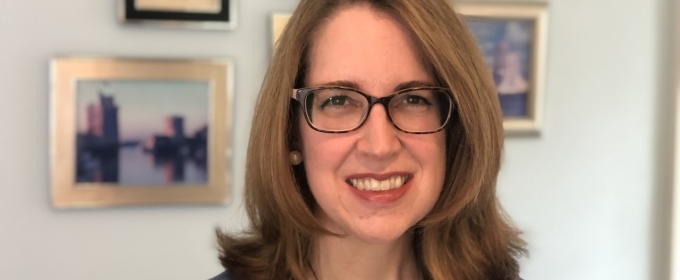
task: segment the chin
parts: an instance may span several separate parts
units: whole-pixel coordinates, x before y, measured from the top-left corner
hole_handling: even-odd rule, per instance
[[[390,225],[386,224],[386,225],[361,229],[355,229],[348,232],[348,234],[357,239],[365,243],[372,244],[385,244],[397,241],[401,238],[407,233],[408,229],[407,227],[403,227],[397,228],[392,224]]]

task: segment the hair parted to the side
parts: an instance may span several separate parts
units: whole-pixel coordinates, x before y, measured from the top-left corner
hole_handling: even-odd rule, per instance
[[[217,232],[222,265],[239,279],[305,279],[308,255],[313,237],[320,234],[331,234],[322,227],[313,215],[314,199],[307,185],[304,164],[291,166],[288,153],[299,148],[298,108],[290,99],[291,89],[304,86],[304,78],[309,62],[307,57],[317,31],[341,8],[358,4],[370,5],[375,11],[390,14],[409,29],[427,64],[440,86],[450,88],[457,107],[456,116],[447,128],[447,161],[445,181],[440,197],[431,212],[414,227],[414,249],[425,279],[514,280],[518,278],[518,257],[526,253],[525,244],[499,205],[496,195],[496,183],[503,145],[502,115],[491,75],[474,40],[463,21],[446,0],[301,0],[279,40],[277,49],[266,74],[254,114],[246,165],[245,207],[251,224],[248,230],[241,234]]]

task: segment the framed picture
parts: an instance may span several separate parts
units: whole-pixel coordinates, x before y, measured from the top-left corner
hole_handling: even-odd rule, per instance
[[[276,47],[278,40],[278,39],[281,35],[291,16],[290,14],[274,14],[271,16],[272,28],[272,47]]]
[[[504,127],[507,134],[527,134],[538,135],[542,131],[543,119],[547,33],[547,5],[543,4],[478,3],[458,3],[456,7],[458,12],[464,16],[471,32],[476,38],[488,66],[491,70],[496,87],[504,118]]]
[[[673,162],[670,166],[672,169],[672,190],[663,191],[661,195],[670,194],[671,200],[657,198],[656,203],[664,206],[654,206],[657,211],[659,218],[656,218],[659,224],[665,224],[668,215],[670,215],[671,223],[669,227],[660,227],[663,232],[670,232],[669,243],[670,257],[668,263],[670,280],[680,280],[680,16],[680,0],[672,1],[673,12],[672,27],[673,32],[672,37],[672,78],[673,90],[672,99],[667,100],[667,102],[673,102],[673,111],[674,119],[669,121],[673,126],[675,130],[673,134]],[[665,215],[665,205],[670,205],[671,211]],[[664,94],[664,101],[666,95]],[[658,238],[665,241],[664,239]]]
[[[142,24],[202,29],[225,30],[231,30],[236,28],[236,22],[237,15],[236,0],[119,0],[119,18],[121,22],[135,24]]]
[[[227,202],[229,192],[232,113],[233,66],[229,60],[165,60],[73,57],[58,57],[51,60],[51,87],[50,160],[52,201],[55,208],[94,207],[141,204],[196,203],[208,204],[222,204]]]

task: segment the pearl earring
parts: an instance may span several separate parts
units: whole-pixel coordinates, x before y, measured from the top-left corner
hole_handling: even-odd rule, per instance
[[[290,152],[290,161],[292,165],[299,165],[302,161],[302,154],[298,151],[294,151]]]

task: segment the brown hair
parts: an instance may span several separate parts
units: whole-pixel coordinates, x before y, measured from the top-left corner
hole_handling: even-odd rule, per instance
[[[473,38],[462,20],[446,0],[302,0],[283,32],[273,59],[266,74],[254,114],[246,165],[245,205],[251,224],[248,230],[240,235],[218,232],[221,264],[238,279],[304,279],[308,254],[313,236],[330,233],[321,227],[313,214],[314,200],[306,181],[304,165],[290,166],[289,153],[299,142],[297,105],[290,100],[291,89],[303,86],[308,64],[308,55],[315,34],[325,22],[341,8],[356,4],[369,4],[373,9],[392,15],[411,31],[416,45],[420,47],[428,66],[441,86],[450,88],[457,105],[456,117],[447,127],[447,165],[444,187],[436,204],[429,214],[414,227],[414,250],[425,279],[467,279],[514,280],[518,278],[519,267],[516,258],[526,253],[525,244],[502,210],[496,197],[496,183],[503,145],[502,116],[491,75]]]

